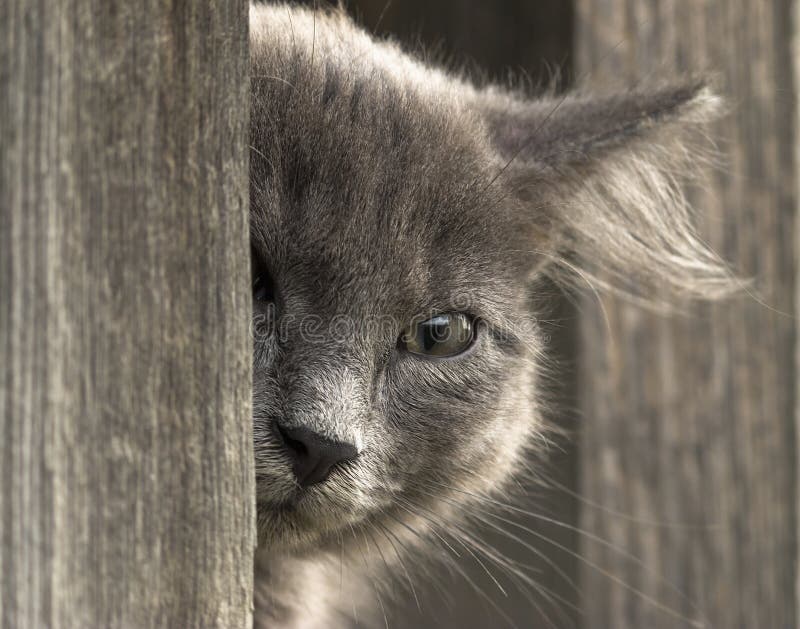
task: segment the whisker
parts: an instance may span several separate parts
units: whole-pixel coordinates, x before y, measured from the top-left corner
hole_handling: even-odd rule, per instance
[[[362,557],[365,569],[371,577],[370,580],[375,594],[384,618],[385,629],[389,629],[388,617],[379,591],[379,587],[377,581],[373,572],[370,568],[366,556],[360,546],[356,544]],[[355,538],[355,531],[351,523],[350,527],[353,532]],[[364,540],[368,547],[368,544],[365,534],[364,536]]]
[[[686,530],[707,530],[709,531],[718,530],[722,527],[718,524],[696,524],[653,520],[646,518],[642,518],[621,512],[590,500],[581,494],[552,479],[548,479],[546,482],[561,491],[578,500],[583,504],[623,520],[638,524],[659,528]]]
[[[428,543],[433,543],[432,547],[438,554],[443,566],[445,566],[451,576],[453,576],[452,567],[454,560],[444,549],[423,536],[411,526],[390,512],[386,511],[385,514],[407,530],[413,535],[419,539],[422,545],[428,545]],[[435,579],[431,581],[440,593],[448,608],[448,610],[452,610],[452,602],[449,593],[440,587]]]
[[[283,78],[277,76],[271,75],[252,75],[250,79],[258,79],[271,80],[282,83],[293,89],[296,93],[298,91],[295,85],[289,81]]]
[[[463,539],[449,531],[449,533],[452,537],[462,544],[471,555],[475,559],[504,595],[508,595],[491,572],[486,567],[483,563],[464,543],[473,539],[473,545],[479,552],[483,552],[487,558],[492,559],[501,567],[503,567],[503,563],[492,555],[500,552],[495,549],[493,554],[483,543],[474,543],[474,537],[467,531],[456,523],[447,521],[446,526],[458,530]],[[552,622],[539,604],[530,598],[525,591],[525,589],[518,586],[518,589],[525,595],[527,599],[548,623]],[[539,584],[532,580],[523,573],[516,571],[517,576],[521,577],[528,581],[535,589],[540,590]],[[438,517],[435,513],[417,503],[411,503],[418,508],[423,509],[429,513],[434,517]],[[540,591],[555,608],[561,613],[563,613],[546,594],[545,592]],[[431,520],[433,524],[445,528],[445,524]],[[516,572],[509,570],[512,577]],[[562,601],[570,605],[564,598]],[[541,589],[547,590],[542,585]]]
[[[363,531],[365,538],[368,532],[375,546],[381,559],[387,574],[391,574],[390,566],[385,557],[379,543],[374,537],[372,529],[364,527]],[[390,584],[394,584],[394,581],[390,579]]]
[[[386,4],[382,10],[376,23],[372,30],[376,33],[378,32],[378,29],[382,22],[385,16],[392,5],[393,0],[387,0]]]
[[[379,522],[375,523],[380,529],[385,537],[392,547],[404,573],[406,579],[408,583],[416,604],[417,608],[420,613],[422,612],[421,604],[409,572],[406,566],[402,556],[397,547],[392,539],[393,537],[402,547],[402,542],[385,526]]]
[[[481,514],[477,514],[471,513],[470,515],[477,518],[486,525],[508,537],[536,555],[550,567],[574,590],[576,594],[580,597],[581,593],[579,588],[573,579],[549,557],[541,550],[533,546],[521,538],[501,527],[495,523],[485,519]],[[447,497],[439,496],[435,496],[437,499],[451,501]],[[450,503],[459,506],[454,500]],[[431,493],[427,495],[433,496]]]
[[[531,146],[541,130],[563,104],[569,96],[569,92],[565,92],[563,96],[558,101],[555,106],[551,109],[545,117],[534,129],[531,136],[513,153],[511,157],[496,175],[490,181],[486,188],[487,190],[494,185],[497,180],[503,175],[517,158],[527,149]]]
[[[705,623],[693,620],[641,591],[570,548],[526,526],[492,512],[486,511],[486,515],[500,520],[510,525],[525,531],[573,557],[664,613],[672,617],[688,623],[695,627],[703,627]],[[444,488],[471,496],[478,499],[504,508],[508,510],[526,515],[578,533],[616,552],[633,562],[644,570],[669,587],[689,604],[695,611],[699,611],[693,601],[683,592],[667,579],[653,570],[639,558],[607,541],[578,527],[573,526],[552,518],[523,509],[502,503],[487,496],[480,496],[454,487],[440,486]]]
[[[508,624],[516,629],[516,625],[504,610],[498,605],[494,599],[490,596],[456,563],[454,566],[473,589],[477,593],[495,609]],[[442,538],[434,528],[428,529],[441,540],[455,555],[460,556],[444,538]],[[411,510],[403,506],[404,501],[398,497],[401,507],[408,511],[410,514],[419,516],[428,519],[422,515]],[[436,526],[435,522],[431,523]]]

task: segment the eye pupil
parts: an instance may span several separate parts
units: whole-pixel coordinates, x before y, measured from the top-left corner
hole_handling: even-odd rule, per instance
[[[422,343],[424,348],[429,351],[435,348],[437,344],[447,342],[449,336],[451,331],[449,318],[445,317],[439,316],[420,325],[420,332]]]

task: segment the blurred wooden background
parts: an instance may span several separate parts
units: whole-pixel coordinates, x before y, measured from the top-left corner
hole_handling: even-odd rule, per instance
[[[641,519],[665,523],[655,527],[615,518],[596,510],[582,510],[580,526],[625,547],[643,560],[643,568],[585,539],[581,551],[587,559],[634,584],[648,596],[688,618],[715,627],[797,627],[797,561],[797,209],[797,52],[791,49],[795,3],[783,1],[646,2],[623,0],[602,3],[580,0],[576,24],[577,66],[588,73],[590,83],[602,85],[616,76],[630,81],[675,69],[684,73],[704,68],[716,72],[720,91],[728,99],[730,112],[714,130],[727,164],[713,175],[708,189],[691,191],[697,206],[704,212],[706,238],[746,276],[753,277],[762,304],[751,298],[700,309],[692,318],[657,318],[610,299],[606,304],[611,330],[597,315],[582,318],[581,405],[584,415],[580,453],[580,492],[589,499]],[[582,575],[585,614],[598,627],[674,627],[677,623],[644,600],[590,571]]]
[[[499,2],[350,0],[347,7],[369,28],[485,71],[501,81],[511,74],[567,88],[576,83],[603,88],[678,73],[710,72],[729,104],[729,113],[713,131],[725,164],[711,174],[708,186],[688,191],[702,213],[704,236],[742,275],[753,278],[757,298],[747,296],[722,305],[693,307],[687,316],[661,318],[615,299],[582,298],[576,309],[564,299],[553,322],[553,351],[564,370],[561,423],[575,433],[575,445],[555,454],[550,474],[563,489],[529,495],[525,507],[565,523],[547,526],[533,518],[520,518],[516,524],[534,528],[534,535],[511,525],[506,528],[535,545],[535,553],[493,531],[482,532],[487,541],[518,561],[540,565],[538,579],[554,598],[537,595],[538,608],[513,588],[502,596],[479,566],[467,566],[471,578],[491,595],[510,618],[505,620],[465,580],[443,574],[441,586],[449,595],[429,594],[421,615],[410,600],[401,605],[402,626],[475,627],[500,626],[509,620],[518,627],[654,628],[699,627],[798,627],[797,306],[797,70],[795,2],[753,0],[504,0]]]

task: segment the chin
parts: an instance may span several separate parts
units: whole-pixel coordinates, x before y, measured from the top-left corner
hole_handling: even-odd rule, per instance
[[[360,514],[360,510],[353,505],[332,504],[330,498],[320,491],[299,490],[290,500],[260,501],[257,506],[258,549],[280,554],[299,555],[329,549],[339,548],[344,537],[349,537],[369,520],[368,514]]]

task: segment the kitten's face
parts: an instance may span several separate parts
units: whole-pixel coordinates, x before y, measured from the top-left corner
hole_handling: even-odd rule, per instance
[[[260,4],[251,8],[251,235],[254,265],[254,424],[260,542],[271,550],[315,549],[373,524],[417,530],[446,520],[469,496],[497,486],[513,472],[524,443],[539,428],[535,404],[540,345],[530,314],[531,279],[543,268],[557,277],[568,271],[581,276],[598,268],[636,294],[654,286],[708,298],[731,289],[728,271],[694,234],[675,175],[692,165],[685,132],[714,113],[716,99],[698,82],[596,98],[580,97],[531,101],[499,88],[482,89],[413,60],[391,44],[375,42],[340,12],[320,13]],[[431,332],[456,334],[456,342],[437,343]]]
[[[436,519],[465,496],[457,490],[482,491],[505,478],[533,425],[532,402],[534,378],[530,353],[538,341],[526,304],[525,282],[530,236],[525,226],[512,219],[510,203],[491,179],[498,171],[481,152],[470,117],[459,119],[446,107],[415,112],[414,103],[397,103],[393,94],[381,112],[352,106],[353,92],[342,84],[327,103],[301,108],[296,101],[269,108],[268,118],[282,121],[254,139],[282,130],[280,154],[257,142],[253,157],[252,230],[255,288],[254,416],[261,543],[275,548],[302,547],[338,540],[340,532],[378,520],[389,526],[421,510]],[[358,456],[334,466],[325,481],[300,487],[278,425],[286,432],[302,426],[328,439],[354,445]],[[254,103],[255,114],[267,118],[266,105]],[[348,117],[330,122],[346,106]],[[451,338],[433,338],[437,331]]]

